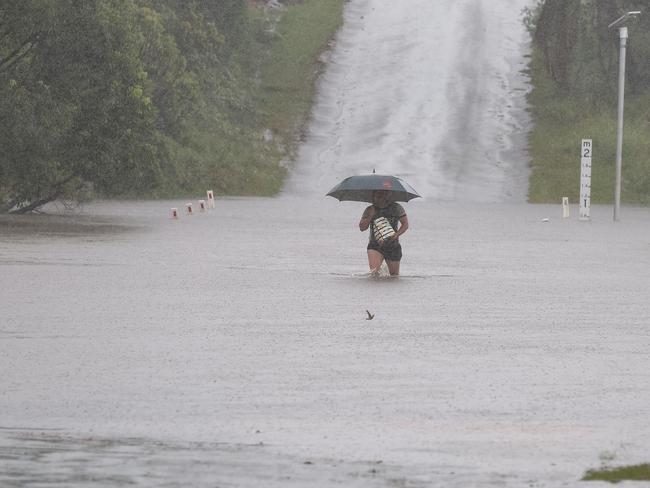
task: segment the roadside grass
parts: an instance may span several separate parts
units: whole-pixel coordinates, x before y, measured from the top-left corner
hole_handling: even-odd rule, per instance
[[[208,186],[217,195],[236,195],[273,196],[281,190],[287,175],[287,162],[293,158],[303,128],[308,119],[315,93],[315,82],[322,68],[319,58],[342,23],[345,0],[302,0],[287,3],[283,9],[266,11],[255,8],[251,11],[251,29],[256,32],[256,43],[249,54],[255,72],[249,110],[234,110],[223,115],[229,121],[214,121],[213,126],[205,127],[199,122],[192,133],[191,144],[183,146],[170,141],[167,147],[173,161],[177,162],[169,171],[162,186],[150,192],[151,198],[170,198],[203,195]],[[274,136],[270,141],[266,135],[269,128]],[[273,25],[274,33],[263,32]],[[231,74],[236,78],[243,76],[242,72]]]
[[[275,140],[286,159],[291,159],[294,155],[301,133],[308,120],[315,93],[315,81],[323,68],[318,56],[328,48],[328,44],[343,22],[343,10],[346,0],[305,0],[299,3],[291,4],[283,14],[274,34],[270,56],[261,71],[260,97],[259,101],[264,126],[272,131]]]
[[[584,481],[606,481],[612,483],[616,483],[627,480],[634,481],[650,481],[650,464],[640,464],[638,465],[625,466],[614,468],[606,468],[598,470],[589,470],[582,479]]]
[[[531,171],[528,200],[532,203],[560,202],[563,196],[568,196],[572,202],[578,202],[580,179],[580,145],[582,139],[593,139],[592,179],[591,196],[592,203],[612,203],[614,195],[617,119],[616,106],[610,103],[585,101],[560,93],[537,64],[534,54],[531,69],[531,74],[534,88],[529,97],[534,125],[529,138],[529,149],[531,157]],[[650,204],[650,97],[627,96],[625,106],[622,170],[621,198],[625,203]]]

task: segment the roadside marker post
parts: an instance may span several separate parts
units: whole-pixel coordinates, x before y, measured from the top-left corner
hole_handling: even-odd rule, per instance
[[[214,195],[212,190],[208,190],[207,192],[208,208],[215,208]]]
[[[199,200],[199,207],[201,212],[205,212],[206,208],[206,205],[205,200]]]
[[[582,139],[581,148],[581,167],[580,190],[580,201],[579,220],[586,221],[590,220],[590,203],[591,181],[592,159],[592,139]]]
[[[174,219],[178,219],[178,209],[176,208],[171,208],[171,218]]]
[[[569,198],[567,197],[563,197],[562,200],[563,218],[568,218],[570,215],[569,202]]]
[[[185,204],[187,212],[188,215],[192,215],[193,213],[192,203],[187,203]]]

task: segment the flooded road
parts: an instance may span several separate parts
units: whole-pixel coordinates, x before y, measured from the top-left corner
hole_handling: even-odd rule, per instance
[[[575,487],[586,470],[603,464],[648,463],[650,386],[650,210],[624,207],[621,222],[613,224],[610,207],[592,207],[593,222],[561,219],[561,206],[526,205],[527,174],[524,58],[527,40],[519,19],[526,0],[409,1],[353,0],[323,80],[307,137],[282,197],[218,199],[215,210],[170,220],[170,207],[184,208],[185,201],[95,203],[76,216],[0,217],[0,486],[30,488],[50,486],[344,487]],[[371,279],[367,276],[366,235],[356,228],[364,204],[339,202],[322,196],[343,177],[372,170],[404,176],[425,198],[405,204],[412,228],[403,237],[402,277]]]
[[[412,227],[403,239],[402,278],[369,279],[366,274],[365,235],[355,228],[364,204],[285,197],[274,199],[222,199],[214,210],[175,221],[168,218],[168,209],[184,202],[102,203],[86,207],[84,216],[26,230],[20,219],[0,225],[0,370],[0,486],[180,486],[189,482],[195,486],[570,486],[589,468],[598,467],[603,459],[620,463],[647,462],[650,434],[647,415],[650,399],[650,306],[646,297],[650,284],[650,211],[624,207],[622,223],[613,224],[609,207],[593,207],[593,222],[560,218],[561,207],[518,204],[467,204],[415,201],[406,205]],[[376,317],[366,321],[366,308]]]

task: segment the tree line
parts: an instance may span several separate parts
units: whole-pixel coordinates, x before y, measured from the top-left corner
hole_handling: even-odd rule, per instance
[[[90,192],[99,196],[170,195],[203,189],[207,180],[218,193],[246,193],[243,181],[267,178],[282,179],[284,169],[267,161],[267,152],[275,150],[263,141],[256,102],[260,64],[271,34],[266,16],[248,0],[0,0],[0,212],[27,212],[57,198],[81,198]],[[250,178],[235,178],[245,172]]]
[[[612,101],[616,96],[619,54],[618,29],[607,26],[627,11],[642,11],[642,15],[628,22],[631,35],[627,45],[626,88],[632,94],[644,94],[650,92],[650,13],[647,0],[542,0],[529,12],[528,21],[535,47],[540,51],[547,71],[556,85],[562,92],[595,101],[602,100]]]

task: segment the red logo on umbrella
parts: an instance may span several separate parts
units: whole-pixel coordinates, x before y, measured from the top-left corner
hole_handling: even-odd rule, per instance
[[[386,189],[391,189],[392,187],[392,182],[389,180],[385,180],[383,183],[383,187]]]

